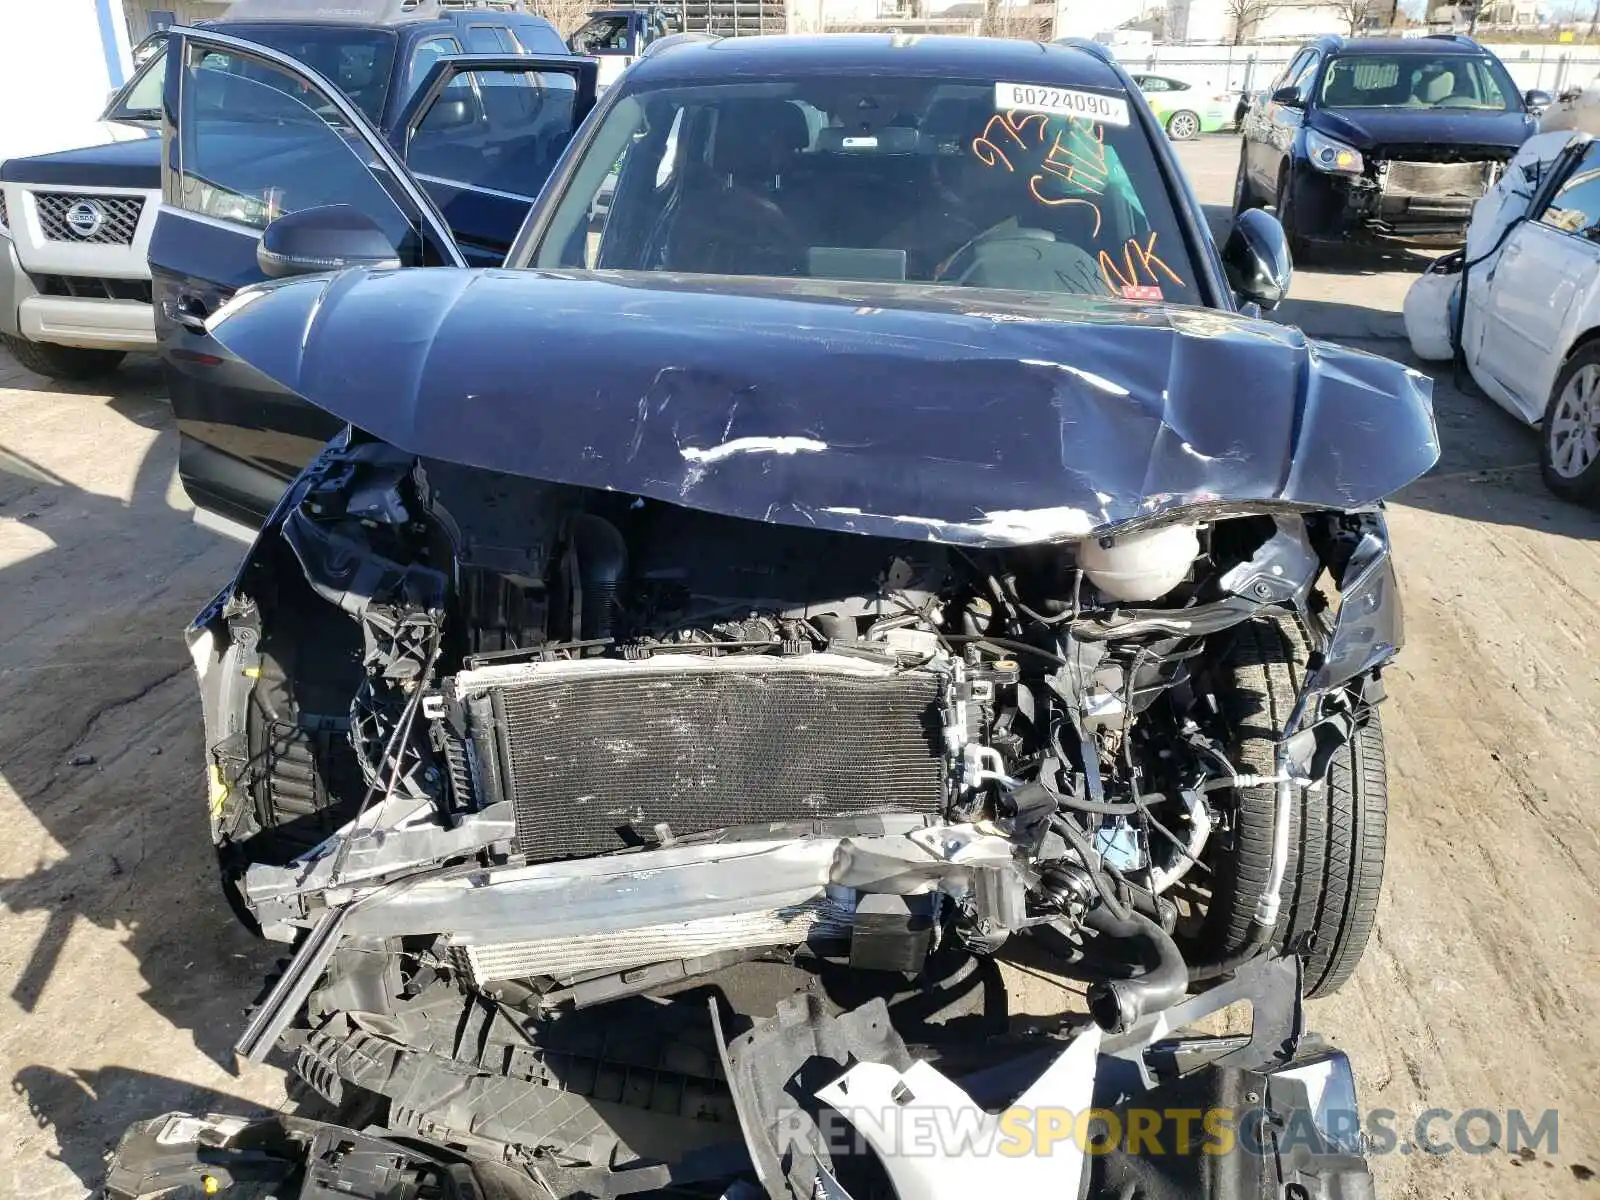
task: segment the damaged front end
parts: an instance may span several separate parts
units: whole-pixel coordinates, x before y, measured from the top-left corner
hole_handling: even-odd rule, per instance
[[[815,1135],[816,1112],[930,1090],[957,1107],[1086,1107],[1119,1053],[1134,1072],[1119,1104],[1162,1084],[1174,1027],[1258,986],[1257,1036],[1210,1049],[1246,1071],[1282,1070],[1297,1051],[1300,969],[1281,908],[1306,886],[1291,876],[1291,824],[1373,731],[1380,671],[1402,644],[1399,598],[1379,498],[1435,449],[1425,390],[1400,369],[1216,314],[1181,329],[1082,324],[1078,344],[1138,337],[1166,349],[1166,382],[1193,387],[1201,357],[1231,355],[1297,381],[1291,403],[1266,393],[1247,424],[1138,379],[1135,347],[1058,362],[1043,355],[1060,322],[948,315],[989,333],[977,355],[1010,354],[963,416],[998,422],[994,483],[916,431],[915,380],[902,380],[874,442],[852,403],[781,428],[750,398],[780,387],[782,364],[711,374],[651,367],[636,414],[604,366],[586,410],[560,414],[501,392],[503,426],[522,448],[418,435],[440,411],[418,390],[396,429],[346,393],[341,414],[372,431],[343,435],[289,488],[234,581],[190,628],[211,751],[211,827],[232,899],[262,934],[298,947],[237,1047],[252,1060],[286,1044],[301,1076],[336,1104],[379,1102],[384,1130],[513,1168],[559,1197],[753,1181],[775,1197],[873,1191]],[[1039,961],[1087,980],[1089,1017],[1056,1019],[1044,1040],[1010,1037],[996,964]],[[1380,415],[1354,437],[1417,436],[1362,478],[1307,438],[1340,425],[1342,405]],[[814,373],[868,362],[818,325],[892,310],[817,303],[773,327],[830,342]],[[857,1125],[902,1198],[950,1190]],[[1046,491],[1047,465],[1105,461]],[[929,499],[944,477],[988,506]],[[830,446],[880,468],[852,482]],[[496,397],[457,377],[454,393],[491,411]],[[773,1140],[802,1113],[804,1154]],[[1126,435],[1072,446],[1064,433],[1089,428]],[[1054,425],[1054,445],[1029,443],[1027,422]],[[302,366],[278,377],[319,399]],[[267,292],[242,310],[247,323],[278,302]],[[1188,1001],[1191,982],[1232,979]],[[1008,1085],[972,1081],[1006,1066]],[[861,344],[881,356],[882,328]],[[794,422],[794,396],[772,410]]]
[[[1359,151],[1313,133],[1308,135],[1309,165],[1298,173],[1297,219],[1306,235],[1325,238],[1362,237],[1377,241],[1420,245],[1460,245],[1475,203],[1492,189],[1516,151],[1514,146],[1443,143],[1376,145]]]

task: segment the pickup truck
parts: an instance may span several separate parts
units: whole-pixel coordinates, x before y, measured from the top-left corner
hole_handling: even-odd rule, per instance
[[[658,5],[624,6],[591,10],[585,23],[567,41],[573,53],[596,58],[599,64],[598,90],[603,92],[654,42],[681,30],[681,21]]]
[[[55,380],[84,380],[114,371],[128,352],[156,349],[148,250],[161,202],[160,120],[167,59],[164,32],[140,45],[135,76],[111,98],[104,112],[108,143],[0,163],[0,341],[25,368]],[[489,3],[447,5],[440,0],[241,0],[208,27],[272,47],[311,65],[336,84],[387,137],[396,138],[408,103],[436,60],[463,54],[571,56],[551,22]],[[525,187],[491,162],[435,163],[421,181],[441,206],[475,210],[463,227],[467,257],[485,265],[502,261],[543,176],[533,174]],[[488,137],[533,109],[518,103],[516,82],[487,93],[464,78],[452,119],[477,122]],[[231,197],[215,215],[227,220],[245,199]]]

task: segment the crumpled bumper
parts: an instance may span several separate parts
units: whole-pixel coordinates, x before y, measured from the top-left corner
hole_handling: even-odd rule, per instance
[[[110,1200],[153,1200],[185,1185],[196,1194],[228,1196],[251,1180],[300,1187],[274,1195],[364,1200],[417,1195],[546,1199],[551,1195],[643,1195],[731,1180],[724,1196],[850,1200],[858,1170],[869,1161],[886,1172],[900,1200],[970,1200],[975,1186],[1018,1200],[1182,1196],[1200,1200],[1266,1200],[1287,1195],[1319,1200],[1373,1196],[1350,1061],[1339,1051],[1304,1040],[1297,960],[1272,957],[1127,1034],[1038,1038],[1020,1053],[984,1052],[975,1069],[962,1070],[956,1058],[934,1063],[909,1055],[880,1000],[833,1017],[815,995],[784,1002],[775,1016],[733,1039],[723,1037],[714,1002],[708,1012],[737,1120],[685,1120],[686,1139],[657,1156],[623,1153],[631,1127],[609,1128],[604,1117],[618,1107],[561,1087],[489,1077],[426,1055],[378,1053],[379,1039],[357,1034],[364,1052],[340,1055],[340,1067],[426,1124],[435,1106],[472,1108],[479,1147],[463,1156],[431,1152],[423,1145],[284,1115],[261,1121],[173,1113],[134,1125],[112,1155],[104,1194]],[[596,1132],[604,1165],[501,1153],[506,1128],[536,1123],[552,1106]],[[1243,999],[1253,1006],[1252,1031],[1223,1037],[1179,1036],[1167,1021],[1191,1023]]]

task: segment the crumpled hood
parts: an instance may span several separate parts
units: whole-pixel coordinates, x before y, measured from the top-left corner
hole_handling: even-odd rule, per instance
[[[1312,128],[1367,152],[1388,145],[1454,144],[1498,147],[1510,154],[1538,129],[1536,120],[1525,112],[1477,112],[1472,110],[1381,108],[1318,109],[1312,111],[1309,123]]]
[[[1424,473],[1438,458],[1429,379],[1388,360],[1308,340],[1297,330],[1213,310],[909,285],[680,277],[659,274],[411,269],[298,278],[243,292],[211,320],[212,334],[228,351],[300,397],[410,453],[551,481],[637,494],[698,509],[781,523],[982,546],[1063,540],[1192,505],[1273,503],[1344,509],[1377,501]]]

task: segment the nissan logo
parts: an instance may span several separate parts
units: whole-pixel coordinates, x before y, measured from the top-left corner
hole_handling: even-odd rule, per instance
[[[67,208],[63,219],[72,232],[82,238],[90,238],[100,232],[106,221],[105,211],[99,203],[91,200],[82,200]]]

